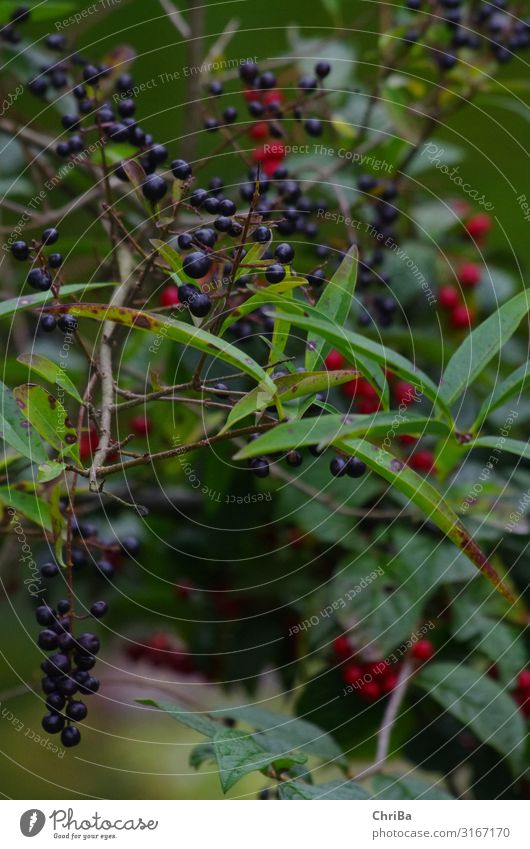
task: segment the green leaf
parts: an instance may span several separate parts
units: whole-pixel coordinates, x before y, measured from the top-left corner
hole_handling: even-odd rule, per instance
[[[343,326],[349,314],[356,284],[358,263],[358,250],[356,246],[352,245],[326,286],[317,303],[316,308],[323,318],[334,322],[339,326]],[[311,371],[324,360],[331,346],[322,339],[318,342],[318,337],[309,333],[306,345],[305,365],[306,371]]]
[[[167,713],[176,720],[195,731],[208,737],[213,738],[220,728],[220,723],[215,722],[208,717],[206,713],[197,711],[192,711],[186,706],[181,704],[176,701],[170,702],[162,702],[150,699],[137,699],[137,703],[155,707]]]
[[[80,403],[82,403],[82,399],[75,385],[65,372],[64,368],[45,357],[35,353],[23,353],[16,359],[20,362],[28,366],[30,373],[29,377],[31,381],[31,371],[34,371],[49,382],[53,383]]]
[[[63,473],[66,467],[64,463],[51,460],[39,465],[38,470],[37,482],[42,483],[49,482],[56,479],[60,475]]]
[[[249,273],[253,273],[254,270],[248,267],[250,265],[259,262],[267,251],[272,241],[272,234],[271,237],[264,242],[256,242],[249,248],[246,254],[242,259],[243,267],[238,269],[235,280],[237,280]]]
[[[519,396],[527,387],[530,383],[530,361],[526,361],[520,367],[510,374],[507,378],[496,385],[494,390],[490,397],[484,401],[474,424],[470,430],[477,431],[485,420],[492,412],[500,407],[515,395]]]
[[[331,736],[316,725],[306,720],[280,714],[255,705],[246,705],[242,706],[230,707],[212,711],[212,715],[236,719],[245,722],[255,729],[265,732],[277,741],[281,741],[284,750],[297,749],[302,749],[328,762],[332,761],[343,764],[346,762],[342,751],[336,742]]]
[[[163,241],[155,239],[151,239],[150,241],[153,246],[166,262],[171,269],[176,273],[178,278],[181,280],[185,278],[188,280],[190,279],[183,273],[182,260],[179,254],[170,245]]]
[[[468,666],[445,663],[432,663],[426,665],[415,678],[415,682],[428,692],[430,696],[465,725],[483,742],[495,749],[503,757],[507,757],[516,772],[521,769],[524,752],[526,732],[524,720],[515,701],[492,679]]]
[[[224,728],[217,732],[213,741],[223,792],[227,792],[240,780],[246,775],[257,770],[263,770],[270,766],[278,770],[287,769],[297,764],[303,763],[308,759],[302,754],[290,754],[280,755],[268,752],[258,744],[254,735],[237,730]]]
[[[256,388],[242,397],[231,410],[226,423],[221,433],[229,429],[237,422],[251,414],[262,411],[270,405],[273,398],[277,396],[282,404],[303,396],[315,394],[346,382],[359,375],[354,369],[343,370],[314,372],[294,373],[275,378],[276,391],[273,396],[268,392],[263,392],[260,388]]]
[[[448,405],[453,404],[465,388],[470,385],[505,344],[517,329],[522,319],[530,309],[530,296],[524,290],[508,301],[467,336],[450,360],[442,376],[440,387],[440,395]]]
[[[414,435],[434,434],[448,437],[450,433],[449,425],[436,419],[404,413],[398,416],[394,411],[369,415],[351,414],[346,415],[342,414],[322,415],[314,418],[307,418],[297,421],[282,423],[247,444],[235,455],[234,459],[247,459],[264,454],[280,452],[309,445],[317,445],[323,447],[334,442],[339,438],[353,438],[364,437],[371,439],[385,438],[392,432],[397,435],[403,433]]]
[[[51,521],[49,504],[41,499],[35,494],[20,491],[11,487],[0,487],[0,503],[15,510],[46,530],[51,531]]]
[[[376,775],[373,779],[374,798],[378,799],[406,801],[415,799],[441,801],[453,799],[454,797],[423,779],[417,778],[414,776],[394,777],[385,775]]]
[[[284,298],[280,296],[286,295],[296,288],[307,284],[306,278],[287,275],[280,283],[267,285],[266,287],[261,287],[250,297],[227,315],[220,328],[219,335],[223,336],[226,331],[232,324],[266,304],[275,303],[283,304]]]
[[[31,427],[23,416],[11,391],[6,385],[0,382],[1,401],[0,412],[0,428],[3,439],[20,454],[37,463],[43,463],[47,461],[47,450],[38,433]]]
[[[365,800],[371,798],[367,791],[362,787],[352,781],[332,781],[324,784],[316,785],[309,784],[298,780],[281,782],[278,786],[278,792],[281,800]]]
[[[355,360],[355,354],[360,355],[374,361],[384,368],[389,369],[400,377],[410,382],[416,389],[427,397],[450,418],[450,413],[446,404],[440,397],[438,388],[428,376],[399,354],[352,331],[321,319],[314,308],[304,305],[304,315],[293,312],[291,316],[276,312],[276,317],[285,318],[290,318],[292,324],[322,337],[328,341],[350,361]],[[283,309],[289,308],[289,303],[283,303]]]
[[[34,384],[25,384],[14,388],[13,394],[22,413],[46,442],[58,451],[64,454],[70,454],[77,459],[79,451],[77,440],[77,432],[69,420],[67,412],[61,403],[43,388]]]
[[[275,386],[269,375],[248,355],[229,343],[203,330],[168,317],[159,316],[133,309],[120,307],[111,307],[99,304],[77,304],[57,307],[53,311],[89,318],[102,322],[108,320],[149,333],[158,334],[163,337],[188,346],[215,357],[239,369],[252,377],[262,386],[263,390],[275,392]]]
[[[465,449],[470,450],[476,448],[488,448],[493,449],[498,453],[504,451],[526,459],[530,459],[530,443],[504,437],[500,436],[483,436],[476,439],[472,442],[465,444]]]
[[[29,295],[25,295],[0,302],[0,318],[8,317],[20,310],[43,306],[44,305],[50,305],[56,300],[51,290],[46,292]],[[85,283],[62,285],[60,292],[61,297],[91,290],[102,288],[115,287],[117,283],[97,283],[93,284]]]
[[[443,498],[439,491],[428,481],[384,449],[375,447],[365,441],[337,439],[332,443],[337,447],[360,458],[368,466],[388,481],[420,508],[431,521],[452,541],[457,545],[496,588],[511,604],[515,604],[515,597],[505,585],[494,568],[453,510]]]

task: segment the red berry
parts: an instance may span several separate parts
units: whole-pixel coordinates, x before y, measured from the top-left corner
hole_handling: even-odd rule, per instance
[[[452,286],[442,286],[439,291],[439,301],[442,308],[452,310],[459,304],[459,294],[457,289]]]
[[[360,692],[360,696],[367,701],[372,702],[378,699],[381,694],[381,687],[378,683],[374,682],[368,682],[361,688]]]
[[[251,102],[253,101],[260,100],[262,92],[254,89],[249,88],[244,90],[243,94],[247,102]]]
[[[377,399],[378,397],[376,391],[368,381],[360,377],[358,390],[360,395],[364,398],[369,399]]]
[[[411,654],[413,658],[422,662],[426,662],[432,658],[434,654],[434,645],[428,640],[424,639],[417,642],[411,649]]]
[[[152,428],[152,423],[150,419],[143,416],[139,415],[132,418],[130,424],[132,430],[135,435],[141,437],[145,437],[151,432]]]
[[[399,440],[402,444],[407,445],[413,445],[417,443],[418,439],[418,438],[408,434],[404,434],[399,437]]]
[[[91,426],[89,431],[81,433],[80,444],[80,459],[83,460],[90,458],[97,447],[99,442],[99,436],[95,427]]]
[[[356,397],[359,393],[358,387],[359,385],[359,380],[360,379],[356,378],[341,385],[340,389],[343,394],[347,397],[352,399]]]
[[[282,163],[282,159],[269,159],[264,162],[263,166],[263,170],[265,174],[269,177],[273,176],[275,172]]]
[[[271,89],[264,94],[262,100],[264,105],[268,106],[274,103],[281,104],[282,100],[282,96],[281,92],[276,89]]]
[[[346,684],[351,685],[358,684],[362,684],[362,679],[363,671],[361,666],[357,665],[349,665],[344,668],[343,673],[343,679]]]
[[[335,350],[332,350],[325,359],[324,363],[327,370],[338,370],[343,368],[345,364],[344,356],[339,352]]]
[[[420,450],[413,453],[408,459],[408,465],[415,470],[429,473],[433,471],[435,467],[434,456],[432,452],[428,450]]]
[[[451,321],[454,327],[458,329],[467,329],[473,322],[474,316],[472,311],[467,306],[462,304],[453,309],[451,315]]]
[[[527,691],[518,690],[514,693],[514,697],[515,701],[519,704],[521,711],[526,718],[530,718],[530,696]]]
[[[486,235],[490,231],[492,224],[492,220],[490,216],[486,214],[478,214],[467,221],[466,230],[469,236],[474,239],[479,239]]]
[[[250,137],[255,140],[261,140],[265,139],[268,135],[268,126],[266,122],[258,122],[253,124],[249,132]]]
[[[168,307],[177,305],[179,303],[178,288],[176,285],[170,285],[165,287],[161,294],[160,299],[161,306]]]
[[[391,672],[388,674],[386,674],[382,682],[381,687],[383,693],[388,693],[392,691],[396,686],[398,682],[399,677],[396,672]]]
[[[365,415],[371,414],[377,412],[380,408],[380,402],[376,399],[373,400],[364,398],[360,402],[358,408],[358,413]]]
[[[530,690],[530,670],[522,670],[518,676],[518,684],[521,689],[526,690]]]
[[[415,402],[415,388],[409,383],[405,381],[398,381],[393,388],[394,395],[397,403],[402,404],[407,406]]]
[[[333,651],[338,655],[342,657],[349,657],[352,651],[351,646],[349,639],[346,635],[340,635],[334,640],[333,645]]]
[[[481,269],[476,263],[464,263],[458,268],[457,275],[459,281],[462,286],[469,287],[474,287],[480,282],[481,276]]]

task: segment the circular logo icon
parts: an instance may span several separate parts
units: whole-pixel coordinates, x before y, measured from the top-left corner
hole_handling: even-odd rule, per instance
[[[44,826],[47,818],[43,812],[37,809],[30,809],[23,813],[20,819],[20,829],[23,835],[27,837],[33,837],[40,833]]]

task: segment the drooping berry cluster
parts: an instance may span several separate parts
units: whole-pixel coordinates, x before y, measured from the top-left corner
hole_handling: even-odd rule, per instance
[[[100,682],[92,673],[100,646],[99,638],[92,631],[74,635],[72,626],[76,623],[69,600],[58,601],[56,609],[44,604],[36,609],[36,620],[43,628],[38,637],[38,646],[51,655],[40,664],[44,675],[42,679],[42,688],[45,695],[48,712],[42,720],[42,726],[48,734],[60,733],[62,745],[72,747],[80,742],[81,736],[77,723],[85,719],[87,715],[86,703],[76,696],[90,696],[99,690]],[[101,618],[108,612],[105,601],[97,601],[90,607],[90,615],[97,620]],[[55,577],[60,571],[56,563],[48,563],[43,566],[41,572],[45,578]]]

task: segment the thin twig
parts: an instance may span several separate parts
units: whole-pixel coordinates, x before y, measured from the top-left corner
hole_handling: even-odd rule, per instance
[[[399,674],[398,681],[389,699],[377,737],[376,755],[375,762],[352,778],[357,781],[380,771],[388,757],[389,753],[391,734],[410,681],[414,671],[414,661],[410,658],[406,658],[403,663]]]

